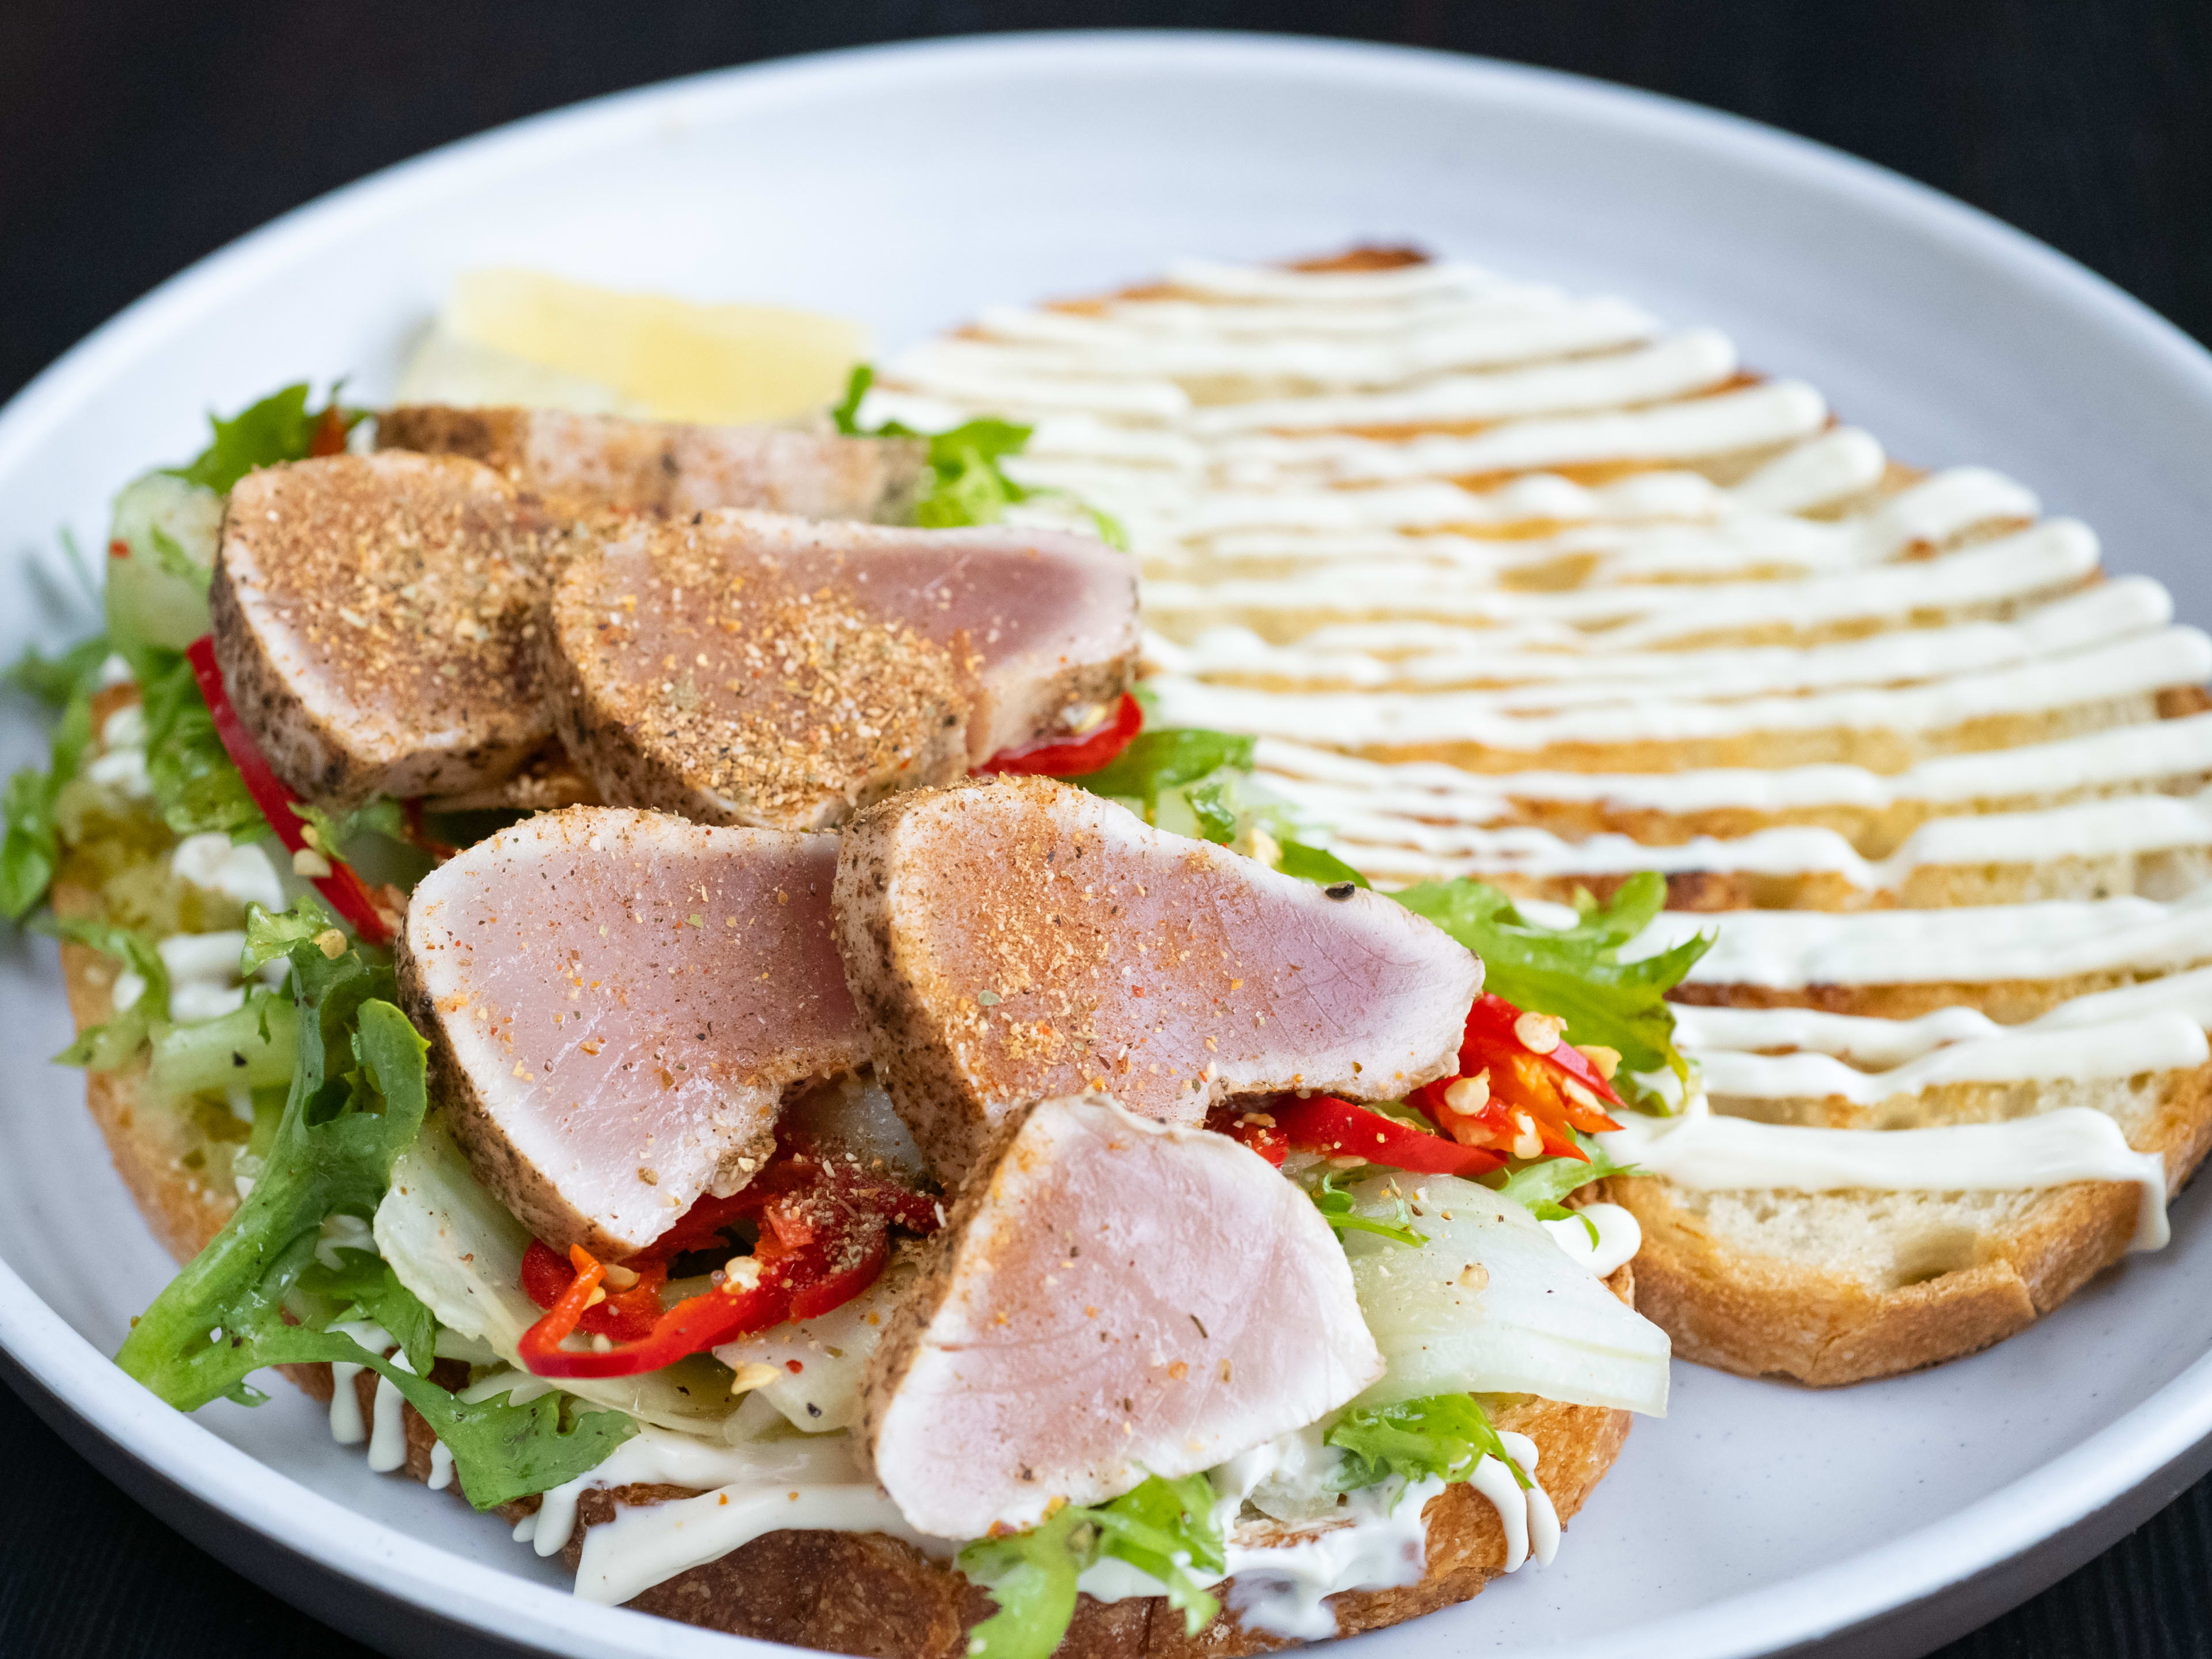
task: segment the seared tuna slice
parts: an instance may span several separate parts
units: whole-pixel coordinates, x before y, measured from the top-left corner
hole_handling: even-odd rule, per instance
[[[1221,1134],[1147,1122],[1102,1097],[1037,1103],[963,1193],[921,1285],[902,1306],[870,1364],[862,1431],[876,1478],[916,1528],[962,1540],[1036,1524],[1059,1500],[1085,1505],[1115,1497],[1154,1474],[1172,1479],[1203,1469],[1325,1416],[1381,1376],[1384,1363],[1363,1320],[1345,1254],[1306,1195],[1256,1155]]]
[[[726,1194],[744,1185],[770,1152],[775,1117],[786,1085],[851,1069],[865,1061],[865,1039],[844,985],[828,921],[836,850],[832,838],[714,828],[622,809],[580,807],[536,817],[470,848],[427,877],[412,895],[400,948],[400,986],[408,1010],[429,1037],[435,1094],[478,1176],[540,1238],[559,1249],[577,1243],[617,1261],[646,1247],[706,1192]]]
[[[675,811],[702,821],[792,829],[823,828],[895,789],[955,778],[996,752],[1051,734],[1119,696],[1137,651],[1133,566],[1127,557],[1085,536],[994,528],[938,531],[820,524],[764,514],[726,510],[678,522],[632,521],[568,568],[554,591],[547,681],[561,737],[607,800]]]
[[[898,521],[907,516],[919,491],[927,449],[925,441],[849,437],[763,426],[720,426],[647,422],[550,410],[412,405],[396,408],[379,416],[376,438],[383,448],[460,454],[486,463],[518,486],[580,506],[675,515],[726,507],[757,507],[814,519]]]
[[[373,794],[408,797],[477,788],[509,776],[551,735],[538,688],[533,622],[566,533],[539,502],[471,460],[397,453],[312,459],[248,473],[231,491],[210,595],[216,653],[231,699],[281,778],[307,798],[349,805]]]
[[[1481,963],[1437,927],[1381,896],[1352,887],[1321,889],[1216,847],[1151,828],[1121,806],[1048,779],[990,778],[897,796],[860,817],[843,836],[835,891],[837,937],[855,1000],[872,1026],[877,1072],[943,1179],[958,1180],[1006,1111],[1039,1097],[1099,1089],[1145,1117],[1192,1123],[1224,1097],[1304,1088],[1358,1099],[1392,1098],[1454,1069],[1468,1012],[1482,981]]]

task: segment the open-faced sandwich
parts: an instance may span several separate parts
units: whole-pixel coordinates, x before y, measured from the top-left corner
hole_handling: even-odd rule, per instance
[[[1012,471],[1024,487],[1073,489],[1123,521],[1142,565],[1149,684],[1164,720],[1251,734],[1249,783],[1378,886],[1476,878],[1465,905],[1519,903],[1527,917],[1656,869],[1678,909],[1623,950],[1630,960],[1717,934],[1678,994],[1703,1081],[1606,1144],[1644,1172],[1609,1189],[1644,1224],[1638,1301],[1686,1356],[1741,1371],[1844,1383],[1955,1358],[2022,1328],[2124,1253],[2164,1239],[2164,1206],[2212,1142],[2203,966],[2212,963],[2212,646],[2147,578],[2101,576],[2096,537],[1986,468],[1909,469],[1802,382],[1747,373],[1723,333],[1668,327],[1640,308],[1393,249],[1291,267],[1179,264],[1157,285],[1037,309],[999,308],[891,362],[866,412],[938,428],[985,408],[1036,425]]]
[[[250,1378],[274,1366],[326,1401],[337,1437],[506,1520],[542,1555],[564,1554],[583,1595],[737,1632],[893,1658],[1249,1651],[1404,1620],[1551,1553],[1641,1413],[1664,1412],[1668,1339],[1632,1310],[1635,1216],[1595,1196],[1631,1107],[1679,1096],[1686,1076],[1663,998],[1704,943],[1621,960],[1664,896],[1655,875],[1550,929],[1463,879],[1381,895],[1249,787],[1250,739],[1144,716],[1133,558],[1082,531],[989,523],[1032,492],[1000,470],[1024,429],[980,419],[922,440],[851,430],[723,428],[513,410],[312,410],[302,386],[222,422],[205,455],[125,489],[110,543],[107,634],[22,672],[60,706],[52,769],[11,782],[0,897],[59,934],[90,1101],[127,1185],[184,1270],[134,1326],[118,1362],[173,1406],[261,1398]]]

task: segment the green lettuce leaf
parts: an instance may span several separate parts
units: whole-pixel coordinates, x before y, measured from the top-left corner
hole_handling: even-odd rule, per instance
[[[287,1084],[296,1062],[296,1015],[290,999],[258,985],[249,987],[246,1001],[238,1008],[210,1019],[161,1026],[153,1030],[149,1079],[158,1094],[169,1100],[204,1092],[222,1091],[240,1084],[251,1090]]]
[[[8,672],[9,683],[61,711],[51,738],[48,767],[19,769],[0,791],[0,814],[4,814],[5,831],[0,837],[0,913],[18,921],[44,900],[58,864],[60,851],[55,811],[63,788],[77,775],[93,738],[89,705],[109,650],[106,637],[95,635],[52,659],[28,650]]]
[[[94,688],[111,648],[104,635],[95,635],[77,642],[52,658],[46,657],[35,645],[29,646],[5,672],[7,684],[59,712],[82,688]]]
[[[396,842],[404,840],[405,831],[400,803],[389,798],[374,797],[338,817],[316,804],[295,801],[290,809],[305,823],[310,845],[327,855],[334,863],[348,862],[344,849],[363,835],[374,835]]]
[[[1217,845],[1227,845],[1235,840],[1239,830],[1239,817],[1222,783],[1213,782],[1197,786],[1187,791],[1185,799],[1197,822],[1202,838]]]
[[[391,968],[352,948],[331,959],[314,941],[336,926],[328,912],[306,898],[284,914],[250,907],[243,964],[247,971],[281,956],[289,961],[297,1024],[292,1083],[262,1173],[229,1223],[137,1320],[117,1357],[118,1364],[168,1404],[190,1411],[221,1397],[253,1405],[264,1397],[246,1381],[251,1372],[276,1364],[328,1361],[366,1365],[394,1384],[449,1448],[465,1495],[483,1510],[592,1468],[636,1427],[624,1413],[583,1413],[564,1425],[562,1401],[549,1395],[524,1407],[499,1401],[466,1403],[410,1366],[410,1352],[428,1362],[430,1332],[398,1296],[348,1262],[327,1278],[312,1277],[325,1218],[342,1213],[368,1219],[387,1188],[393,1159],[419,1133],[427,1108],[426,1045],[393,1002]],[[349,1306],[398,1317],[403,1354],[390,1360],[327,1326]]]
[[[858,423],[858,410],[875,378],[872,365],[861,364],[853,369],[843,399],[830,411],[837,430],[844,435],[898,438],[927,438],[931,484],[915,507],[914,522],[921,526],[941,528],[1000,522],[1009,507],[1039,497],[1064,499],[1091,518],[1099,538],[1124,551],[1128,546],[1126,531],[1119,520],[1064,489],[1048,486],[1024,486],[1005,474],[1000,462],[1024,451],[1034,428],[993,417],[978,417],[944,433],[926,435],[895,420],[868,429]]]
[[[1370,888],[1369,881],[1356,870],[1328,850],[1293,840],[1280,842],[1281,852],[1276,867],[1284,873],[1324,886],[1332,886],[1348,882],[1361,889]]]
[[[1367,1232],[1411,1248],[1420,1249],[1426,1243],[1425,1236],[1413,1227],[1410,1206],[1401,1196],[1397,1199],[1395,1217],[1387,1218],[1359,1213],[1354,1197],[1338,1184],[1348,1171],[1326,1168],[1308,1190],[1310,1197],[1329,1225],[1340,1237],[1347,1232]]]
[[[1497,1457],[1524,1490],[1532,1482],[1509,1455],[1480,1403],[1470,1395],[1458,1394],[1427,1397],[1351,1411],[1325,1434],[1325,1443],[1342,1449],[1346,1455],[1334,1479],[1341,1490],[1356,1490],[1395,1477],[1410,1482],[1436,1475],[1449,1482],[1467,1480],[1483,1455]]]
[[[1080,1573],[1103,1556],[1116,1557],[1150,1574],[1164,1587],[1170,1604],[1185,1615],[1187,1634],[1194,1638],[1218,1613],[1218,1601],[1194,1578],[1192,1569],[1218,1577],[1227,1568],[1224,1539],[1212,1519],[1215,1494],[1203,1474],[1170,1481],[1157,1476],[1105,1505],[1091,1508],[1062,1507],[1031,1532],[973,1542],[960,1553],[959,1565],[969,1580],[988,1588],[999,1610],[970,1632],[969,1659],[1047,1659],[1059,1646],[1074,1614]]]
[[[1238,773],[1250,770],[1255,738],[1199,728],[1162,727],[1141,731],[1114,761],[1098,771],[1067,779],[1070,783],[1099,795],[1139,801],[1148,820],[1155,817],[1164,792],[1201,781],[1218,772]]]
[[[134,1003],[104,1023],[83,1030],[70,1046],[53,1057],[53,1063],[98,1072],[118,1069],[135,1060],[151,1036],[167,1021],[169,988],[166,967],[149,934],[93,918],[56,919],[46,916],[33,924],[34,931],[45,932],[65,942],[84,945],[115,958],[145,981],[145,989]]]
[[[1657,955],[1631,963],[1620,963],[1618,952],[1658,915],[1666,901],[1664,879],[1648,871],[1628,880],[1603,905],[1581,895],[1576,925],[1559,931],[1526,921],[1503,891],[1470,879],[1422,884],[1390,895],[1398,902],[1429,919],[1483,958],[1486,989],[1518,1006],[1563,1018],[1569,1042],[1612,1048],[1622,1056],[1622,1069],[1613,1081],[1623,1097],[1651,1110],[1667,1109],[1656,1092],[1638,1086],[1629,1073],[1669,1070],[1686,1079],[1687,1066],[1673,1042],[1674,1015],[1664,997],[1712,944],[1711,936],[1697,936]]]
[[[322,1323],[368,1320],[384,1328],[418,1375],[428,1376],[434,1359],[435,1321],[428,1308],[403,1285],[381,1257],[370,1251],[341,1248],[331,1252],[339,1264],[333,1267],[319,1258],[305,1267],[298,1283],[303,1293],[341,1304]]]
[[[212,441],[191,463],[167,471],[185,480],[226,494],[247,473],[256,469],[307,458],[325,410],[307,409],[311,385],[303,381],[271,393],[228,420],[210,413]],[[366,410],[340,410],[340,416],[349,431],[365,416]],[[335,386],[331,404],[337,404]]]
[[[1502,1178],[1486,1179],[1484,1183],[1540,1215],[1542,1206],[1558,1206],[1563,1199],[1584,1186],[1615,1176],[1636,1173],[1633,1166],[1618,1163],[1592,1138],[1576,1131],[1577,1142],[1587,1156],[1588,1162],[1559,1156],[1525,1165]]]

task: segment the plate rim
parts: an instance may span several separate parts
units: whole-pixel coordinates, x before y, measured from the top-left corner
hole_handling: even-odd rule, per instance
[[[1290,74],[1424,88],[1495,106],[1536,107],[1613,131],[1644,131],[1898,223],[1953,258],[1996,268],[2128,343],[2143,368],[2166,373],[2212,410],[2212,355],[2171,321],[2069,257],[1985,212],[1875,163],[1765,124],[1658,94],[1549,69],[1416,47],[1255,33],[1163,29],[1016,32],[852,47],[705,71],[560,106],[448,143],[317,197],[216,249],[136,299],[35,375],[0,410],[0,477],[13,471],[24,450],[155,343],[254,276],[326,240],[562,155],[587,155],[641,127],[812,96],[822,85],[975,72],[1050,71],[1079,52],[1079,71],[1096,73],[1105,60],[1264,79]],[[368,1592],[495,1638],[578,1655],[727,1655],[742,1641],[765,1653],[781,1645],[725,1636],[618,1607],[605,1607],[472,1562],[345,1508],[154,1400],[50,1308],[0,1258],[0,1346],[58,1413],[150,1473],[258,1534],[280,1595],[284,1559],[307,1555]],[[2212,1353],[2087,1439],[1973,1505],[1810,1572],[1671,1615],[1638,1632],[1638,1649],[1655,1659],[1744,1659],[1877,1629],[1950,1592],[2008,1574],[2029,1594],[2073,1563],[2041,1572],[2031,1558],[2076,1534],[2118,1534],[2152,1483],[2212,1458]],[[1617,1635],[1561,1646],[1563,1659],[1619,1652]]]

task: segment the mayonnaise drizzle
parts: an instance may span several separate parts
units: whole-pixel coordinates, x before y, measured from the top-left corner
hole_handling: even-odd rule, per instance
[[[1686,975],[1694,983],[1741,984],[1794,992],[1817,984],[1850,986],[2045,981],[2099,972],[2156,973],[2212,963],[2212,885],[2168,903],[2136,897],[1923,910],[1881,910],[1840,914],[1796,911],[1743,911],[1705,915],[1664,912],[1622,951],[1625,959],[1640,959],[1704,931],[1717,940]]]
[[[2164,590],[2139,578],[2094,586],[2096,538],[2073,521],[2040,521],[2033,494],[1986,468],[1954,467],[1878,495],[1885,458],[1865,433],[1830,426],[1819,393],[1791,380],[1741,383],[1734,345],[1711,328],[1667,331],[1638,309],[1448,262],[1349,273],[1179,264],[1164,287],[1078,310],[989,309],[963,337],[926,343],[891,365],[884,409],[938,425],[998,407],[1039,418],[1022,477],[1074,489],[1127,520],[1146,568],[1142,598],[1163,720],[1261,733],[1261,775],[1358,867],[1387,882],[1470,874],[1601,875],[1644,867],[1839,878],[1849,892],[1893,894],[1921,870],[2080,859],[2167,859],[2135,880],[2166,891],[2199,876],[2207,813],[2193,801],[2101,808],[2069,797],[2146,789],[2212,768],[2212,726],[2149,720],[2151,694],[2212,676],[2212,641],[2173,625]],[[1769,826],[1645,851],[1626,835],[1482,833],[1538,801],[1571,799],[1608,811],[2016,805],[2021,817],[1950,827],[1882,826],[1905,845],[1856,846],[1859,826]],[[1543,762],[1564,745],[1723,744],[1757,734],[1791,760],[1872,733],[1914,765],[1892,778],[1850,764],[1586,776],[1538,769],[1489,778],[1391,752],[1467,745]],[[1960,755],[1987,721],[2063,720],[2043,743]],[[1759,457],[1748,470],[1707,465],[1726,455]]]
[[[1862,1189],[1928,1192],[2037,1190],[2081,1182],[2129,1182],[2140,1188],[2141,1201],[2130,1250],[2160,1249],[2170,1237],[2166,1214],[2167,1182],[2161,1154],[2133,1151],[2112,1118],[2089,1107],[2067,1107],[2008,1121],[1889,1130],[1832,1129],[1767,1123],[1714,1114],[1698,1095],[1680,1115],[1665,1120],[1626,1113],[1622,1130],[1599,1137],[1613,1157],[1684,1187],[1702,1190],[1777,1189],[1820,1192]]]

